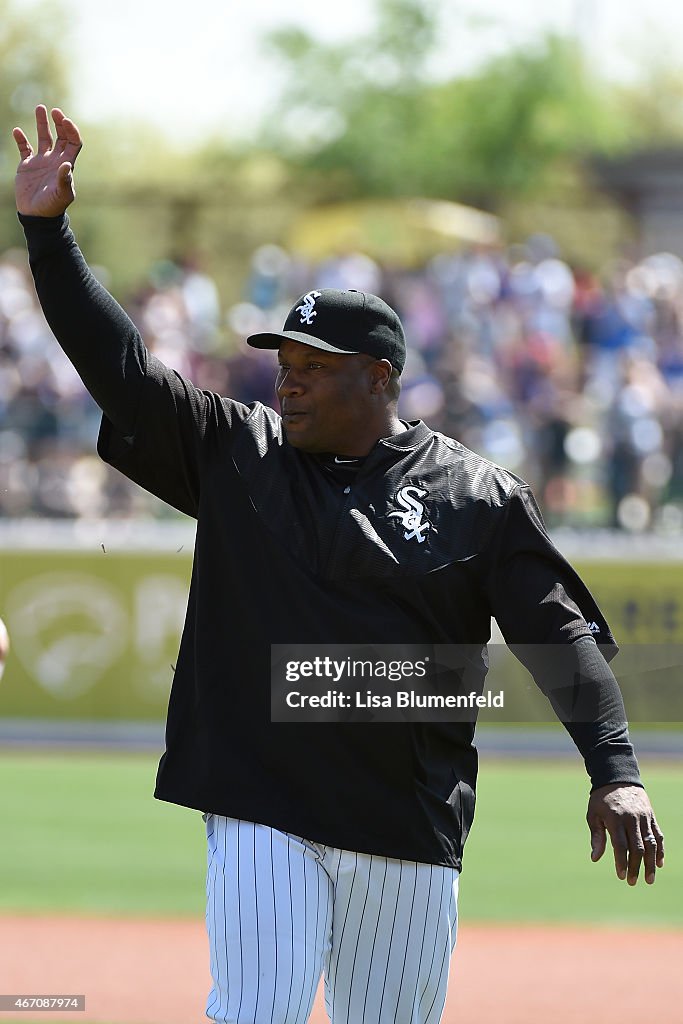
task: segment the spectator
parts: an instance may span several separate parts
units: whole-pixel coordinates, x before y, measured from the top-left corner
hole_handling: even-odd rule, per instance
[[[584,268],[572,271],[551,239],[540,234],[507,250],[481,247],[440,254],[422,268],[407,270],[383,267],[358,250],[342,253],[311,269],[277,245],[264,245],[255,252],[243,302],[223,313],[214,281],[190,259],[159,262],[128,305],[152,349],[164,360],[205,388],[273,404],[273,375],[260,354],[243,346],[245,335],[278,325],[297,291],[301,275],[325,284],[381,292],[401,314],[410,336],[411,359],[404,373],[402,416],[423,419],[485,455],[515,469],[535,486],[552,525],[600,524],[629,529],[683,522],[683,320],[683,262],[668,254],[652,256],[635,265],[619,261],[594,276]],[[154,498],[142,498],[112,471],[95,472],[89,458],[97,428],[97,411],[68,363],[51,341],[22,260],[11,252],[0,260],[0,516],[35,515],[78,517],[101,515],[165,514]]]

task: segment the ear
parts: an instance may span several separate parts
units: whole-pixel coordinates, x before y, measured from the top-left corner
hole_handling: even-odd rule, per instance
[[[381,394],[386,390],[392,374],[392,367],[390,362],[385,359],[373,361],[370,367],[371,391],[372,394]]]

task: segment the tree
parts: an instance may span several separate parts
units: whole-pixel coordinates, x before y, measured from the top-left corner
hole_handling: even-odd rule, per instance
[[[617,88],[617,100],[624,119],[629,144],[635,148],[669,145],[680,146],[683,142],[683,76],[679,64],[660,59],[647,65],[637,81]]]
[[[378,0],[376,25],[370,33],[343,45],[322,43],[301,29],[282,31],[270,37],[270,44],[285,67],[285,88],[273,117],[267,121],[264,137],[311,177],[325,196],[422,194],[463,200],[494,208],[507,199],[530,195],[542,188],[556,163],[576,159],[585,152],[614,144],[621,134],[605,87],[589,75],[576,40],[552,35],[488,61],[474,75],[436,82],[429,76],[430,60],[439,37],[438,8],[422,0]]]
[[[426,136],[418,141],[429,152],[438,154],[427,186],[448,194],[454,191],[468,201],[492,208],[511,198],[523,199],[547,190],[559,166],[576,165],[589,153],[614,147],[623,135],[618,118],[614,114],[606,86],[589,76],[578,44],[572,39],[550,34],[535,45],[521,47],[491,61],[469,78],[451,81],[430,91],[430,115],[425,121]]]
[[[16,164],[16,149],[10,130],[18,123],[32,125],[34,108],[39,101],[49,105],[66,105],[68,101],[68,74],[65,55],[66,49],[67,20],[64,10],[53,2],[45,2],[27,12],[19,12],[10,0],[0,0],[0,167],[4,172]]]
[[[39,102],[45,102],[49,105],[62,105],[68,102],[68,76],[63,46],[66,33],[66,20],[63,11],[53,3],[44,3],[25,13],[19,12],[10,0],[0,0],[0,251],[17,243],[18,227],[14,210],[12,183],[18,155],[11,131],[17,123],[30,127],[34,122],[34,107]]]
[[[273,54],[285,67],[285,89],[272,117],[266,118],[263,133],[263,146],[273,147],[297,160],[309,161],[324,171],[333,167],[354,172],[359,144],[364,150],[365,176],[369,185],[375,178],[373,142],[389,148],[394,140],[404,147],[403,135],[419,115],[415,104],[420,102],[427,76],[427,61],[433,49],[438,25],[433,0],[377,0],[375,26],[372,32],[347,43],[321,43],[303,29],[290,28],[271,33],[267,40]],[[387,150],[379,165],[387,163]]]

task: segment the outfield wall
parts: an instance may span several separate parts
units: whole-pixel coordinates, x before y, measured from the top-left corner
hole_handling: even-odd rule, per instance
[[[81,720],[159,721],[165,713],[186,605],[194,534],[192,522],[113,522],[83,524],[37,522],[0,524],[0,612],[10,631],[12,650],[0,688],[0,717]],[[680,544],[607,535],[579,538],[568,534],[556,539],[592,589],[624,650],[614,664],[617,674],[634,662],[634,651],[665,650],[669,664],[683,648],[683,555]],[[533,721],[539,716],[525,701],[535,699],[535,689],[524,669],[504,669],[504,673],[518,671],[518,717]],[[646,712],[635,704],[636,716],[648,721]],[[491,667],[501,672],[494,650]],[[656,718],[680,716],[667,711]]]

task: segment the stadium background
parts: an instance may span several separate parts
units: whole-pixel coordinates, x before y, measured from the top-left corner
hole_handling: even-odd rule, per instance
[[[242,345],[245,334],[280,322],[292,299],[312,284],[381,292],[403,315],[411,348],[400,412],[429,422],[532,482],[554,537],[588,580],[624,648],[614,669],[661,664],[670,672],[664,681],[643,670],[627,694],[649,790],[669,841],[669,863],[652,891],[629,890],[587,859],[584,774],[561,731],[527,703],[529,681],[519,675],[517,718],[534,724],[483,728],[481,795],[462,884],[462,930],[449,1011],[460,1019],[537,1022],[586,1019],[586,1005],[600,998],[603,1021],[622,1019],[624,1001],[674,1024],[683,993],[675,966],[683,949],[680,791],[683,774],[678,663],[683,625],[681,558],[683,527],[683,240],[675,169],[683,170],[682,75],[661,53],[629,83],[599,74],[577,3],[574,33],[517,38],[465,71],[455,69],[462,41],[451,17],[453,68],[444,63],[442,20],[449,4],[382,0],[372,26],[352,38],[319,37],[311,27],[275,33],[269,47],[280,90],[249,135],[223,131],[184,147],[154,126],[127,123],[115,139],[102,123],[87,125],[72,219],[82,245],[101,278],[127,307],[155,353],[203,386],[246,400],[274,401],[271,359]],[[58,103],[80,120],[68,55],[71,9],[0,2],[0,252],[0,614],[9,626],[13,648],[0,689],[0,931],[2,991],[85,991],[88,1019],[116,1024],[179,1020],[200,1009],[205,971],[201,933],[203,844],[197,815],[153,802],[150,793],[189,579],[193,526],[101,465],[93,454],[99,414],[49,334],[36,303],[11,202],[11,126],[30,123],[35,100]],[[615,184],[636,155],[641,169],[627,200]]]

